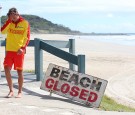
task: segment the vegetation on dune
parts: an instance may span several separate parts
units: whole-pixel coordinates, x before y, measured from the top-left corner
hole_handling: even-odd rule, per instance
[[[101,109],[107,111],[112,111],[125,112],[135,112],[135,108],[133,108],[120,104],[117,103],[117,102],[110,98],[106,96],[104,96],[101,103],[100,108]]]

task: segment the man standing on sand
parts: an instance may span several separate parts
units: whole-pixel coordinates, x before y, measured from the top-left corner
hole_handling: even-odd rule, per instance
[[[23,69],[24,55],[26,51],[26,46],[28,45],[30,38],[30,26],[28,22],[23,18],[20,16],[16,8],[12,7],[14,8],[9,9],[8,13],[7,14],[8,18],[7,20],[1,29],[2,34],[7,34],[6,43],[6,55],[4,59],[4,64],[3,62],[6,78],[7,82],[10,90],[8,95],[6,96],[9,98],[14,96],[13,87],[12,79],[10,71],[11,71],[12,67],[13,64],[14,66],[14,70],[17,70],[18,76],[18,93],[16,97],[19,98],[22,96],[22,92],[23,80]]]

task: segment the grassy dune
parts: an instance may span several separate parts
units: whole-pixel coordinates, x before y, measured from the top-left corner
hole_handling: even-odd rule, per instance
[[[112,111],[125,112],[135,112],[135,108],[133,108],[123,105],[119,104],[112,99],[106,96],[104,96],[101,103],[100,108],[101,109],[107,111]]]

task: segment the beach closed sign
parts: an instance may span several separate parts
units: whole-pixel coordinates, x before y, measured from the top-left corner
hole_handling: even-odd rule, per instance
[[[77,102],[85,104],[91,107],[99,107],[100,103],[106,87],[107,85],[107,81],[90,75],[82,74],[84,73],[79,73],[76,71],[75,71],[68,69],[67,68],[52,64],[49,64],[49,65],[44,78],[41,85],[41,89],[57,94],[64,97],[69,98],[73,101],[77,101]]]

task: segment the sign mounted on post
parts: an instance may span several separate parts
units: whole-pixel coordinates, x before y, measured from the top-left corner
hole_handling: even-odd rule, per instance
[[[47,91],[52,92],[59,95],[69,98],[74,101],[78,101],[79,102],[87,105],[91,107],[99,107],[100,103],[106,87],[107,85],[107,81],[90,75],[82,74],[84,73],[79,73],[76,71],[71,70],[57,65],[51,64],[49,64],[49,65],[44,78],[43,80],[40,88]]]

